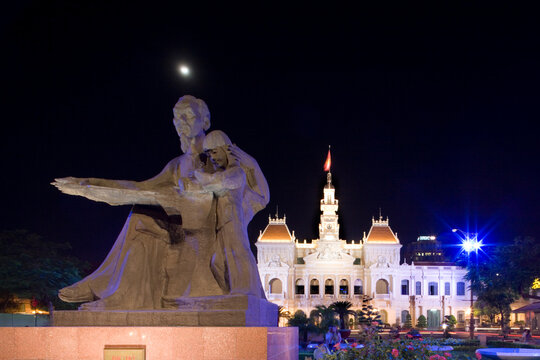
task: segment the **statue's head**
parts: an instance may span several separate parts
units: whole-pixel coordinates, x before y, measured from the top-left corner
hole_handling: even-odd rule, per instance
[[[220,168],[225,168],[231,163],[231,159],[229,157],[229,153],[228,148],[232,143],[228,136],[222,131],[218,130],[215,130],[207,134],[203,142],[203,149],[211,159],[212,163],[216,166]]]
[[[174,116],[173,121],[178,134],[181,137],[194,138],[201,134],[210,127],[210,113],[206,103],[202,100],[190,95],[186,95],[179,98],[173,109]]]

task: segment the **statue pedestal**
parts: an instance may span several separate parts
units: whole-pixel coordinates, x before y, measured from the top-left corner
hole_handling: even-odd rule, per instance
[[[172,298],[164,299],[164,310],[99,310],[55,311],[53,318],[53,326],[263,326],[272,327],[277,325],[278,307],[269,301],[252,296],[238,295],[234,296],[220,296],[185,298]]]
[[[86,360],[105,359],[105,349],[113,347],[135,347],[144,349],[145,356],[140,358],[148,360],[190,359],[197,360],[229,359],[244,360],[262,359],[283,360],[298,360],[298,328],[260,327],[2,327],[0,331],[1,346],[0,359],[48,359],[65,360],[70,359]]]

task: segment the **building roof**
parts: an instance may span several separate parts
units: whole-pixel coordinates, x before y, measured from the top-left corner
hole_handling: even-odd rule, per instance
[[[294,242],[294,232],[292,236],[285,222],[285,215],[282,219],[278,218],[273,219],[269,216],[269,223],[266,227],[264,231],[259,235],[258,242]]]
[[[531,311],[536,312],[540,312],[540,302],[534,302],[536,303],[529,304],[520,308],[511,311],[516,313],[519,312],[527,312]]]
[[[400,243],[396,235],[394,234],[389,226],[388,218],[384,221],[381,216],[379,220],[372,219],[372,226],[368,234],[364,239],[364,243],[394,244],[398,244]]]

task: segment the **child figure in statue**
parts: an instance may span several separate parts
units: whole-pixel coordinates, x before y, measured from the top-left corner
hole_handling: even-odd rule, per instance
[[[216,168],[214,173],[208,173],[201,169],[194,170],[194,176],[205,190],[213,192],[217,200],[216,211],[217,215],[216,232],[216,250],[212,260],[211,269],[218,283],[226,294],[233,294],[250,295],[264,298],[264,294],[261,284],[255,259],[251,251],[247,231],[250,214],[246,214],[246,207],[244,203],[256,195],[249,185],[249,177],[245,173],[250,169],[244,169],[231,151],[232,143],[224,132],[217,130],[207,134],[203,143],[203,148]]]

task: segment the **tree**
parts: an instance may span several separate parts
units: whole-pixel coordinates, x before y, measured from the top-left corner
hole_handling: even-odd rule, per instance
[[[304,343],[307,343],[308,332],[317,330],[317,328],[309,317],[308,319],[306,315],[302,310],[297,310],[292,317],[289,318],[288,323],[288,327],[298,327],[299,334],[301,334]]]
[[[335,317],[336,313],[334,311],[331,307],[327,307],[324,305],[317,305],[310,315],[315,321],[318,325],[319,331],[322,333],[326,333],[331,326],[336,326],[338,322]]]
[[[290,312],[286,310],[286,308],[282,306],[278,306],[278,325],[279,327],[280,319],[283,318],[288,320],[291,316]]]
[[[478,261],[475,263],[469,262],[467,268],[467,273],[465,277],[471,284],[471,288],[479,301],[489,306],[494,308],[501,317],[501,329],[504,334],[506,324],[505,319],[509,318],[509,315],[511,310],[510,305],[519,298],[519,294],[516,290],[516,286],[512,284],[512,278],[511,274],[507,273],[507,267],[513,262],[519,261],[519,259],[510,260],[506,257],[508,250],[511,246],[505,247],[500,247],[494,250],[488,261]],[[514,249],[509,252],[514,252]]]
[[[444,320],[443,323],[445,325],[443,335],[444,338],[448,338],[452,335],[450,335],[450,331],[453,331],[457,322],[456,318],[452,315],[447,315]]]
[[[372,298],[366,295],[363,295],[362,300],[362,308],[357,311],[358,323],[367,326],[371,326],[375,323],[379,323],[379,327],[382,323],[380,315],[377,311],[374,310],[373,305],[370,304]]]
[[[497,309],[493,307],[481,300],[477,300],[474,305],[475,310],[475,314],[477,314],[480,316],[487,317],[489,320],[489,325],[494,325],[496,316],[500,314],[499,313]]]
[[[445,322],[447,326],[447,330],[450,331],[454,331],[457,323],[457,320],[454,315],[449,315],[445,316]]]
[[[407,313],[403,328],[406,329],[411,329],[412,327],[412,318],[410,314],[408,313]]]
[[[43,240],[40,236],[25,230],[17,230],[0,232],[0,247],[2,251],[0,255],[0,293],[6,293],[22,298],[30,298],[35,297],[39,302],[39,306],[48,307],[51,312],[54,307],[65,308],[73,308],[73,306],[62,302],[57,296],[58,290],[74,283],[81,279],[81,272],[88,268],[87,264],[67,254],[70,249],[69,243],[60,243]]]
[[[428,328],[427,327],[427,320],[425,316],[424,315],[420,315],[417,320],[417,328],[422,329]]]
[[[499,275],[504,278],[506,284],[517,294],[526,299],[540,299],[536,292],[532,293],[531,290],[536,279],[540,278],[540,263],[538,260],[540,257],[540,243],[536,242],[536,239],[532,237],[516,237],[510,246],[503,246],[498,248],[495,254],[498,258],[498,262],[502,263],[504,267],[500,268]]]
[[[14,294],[4,289],[0,289],[0,313],[10,312],[14,310],[16,308],[17,304]]]
[[[362,308],[357,311],[358,323],[362,325],[363,330],[360,338],[364,341],[370,341],[374,339],[381,339],[379,334],[382,330],[382,323],[380,314],[376,311],[371,304],[372,298],[366,295],[363,295],[362,300]]]
[[[351,311],[352,303],[348,301],[336,301],[330,305],[330,307],[338,316],[339,317],[340,329],[346,329],[346,320],[349,314],[350,315],[355,315],[355,313],[352,309]]]

